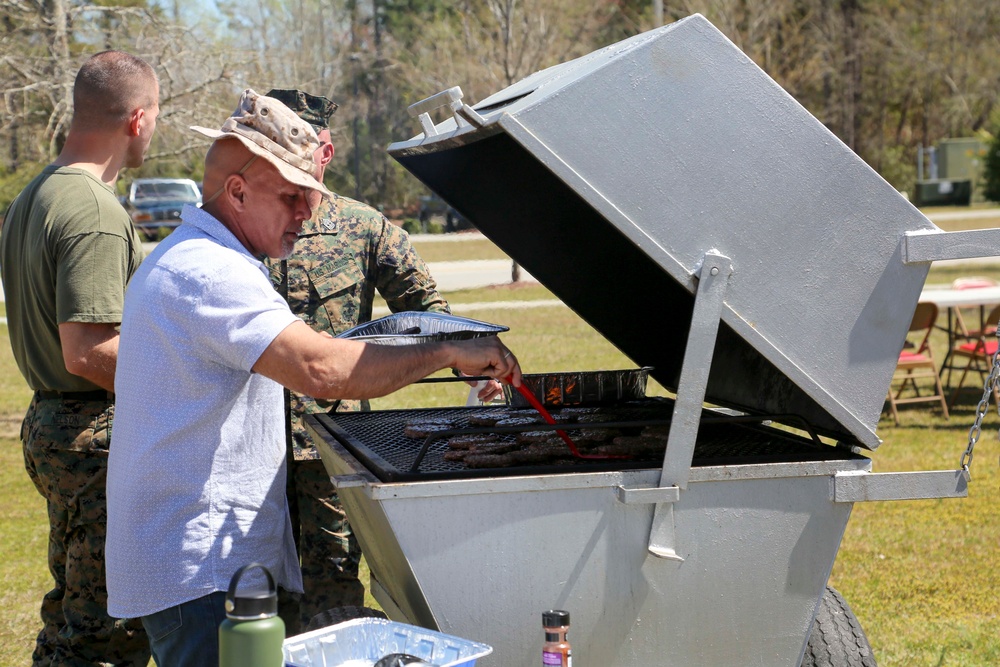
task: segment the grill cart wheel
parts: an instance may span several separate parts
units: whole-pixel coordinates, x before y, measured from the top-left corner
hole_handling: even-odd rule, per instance
[[[834,588],[827,586],[815,619],[800,667],[878,667],[868,640],[858,620],[843,597]]]
[[[302,632],[307,632],[325,627],[360,618],[378,618],[387,619],[388,617],[381,611],[371,608],[360,606],[344,606],[326,610],[312,617]]]

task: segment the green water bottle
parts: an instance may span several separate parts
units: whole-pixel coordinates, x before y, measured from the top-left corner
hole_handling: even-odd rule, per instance
[[[241,568],[233,575],[225,600],[226,619],[219,626],[219,667],[283,667],[284,661],[282,648],[285,632],[284,622],[277,615],[277,590],[271,574],[263,564],[252,563]],[[237,594],[238,583],[243,574],[253,568],[261,568],[267,579],[268,585],[267,590],[243,591]]]

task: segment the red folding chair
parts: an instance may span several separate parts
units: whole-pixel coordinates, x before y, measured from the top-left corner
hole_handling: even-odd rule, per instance
[[[949,419],[949,406],[946,400],[929,342],[931,333],[938,317],[938,308],[934,303],[924,302],[917,304],[909,329],[909,334],[920,334],[920,341],[901,351],[888,393],[887,398],[894,421],[899,424],[898,405],[923,402],[939,402],[945,419]],[[922,393],[917,379],[931,379],[935,393]],[[912,395],[903,396],[908,387],[912,390]],[[892,388],[898,383],[898,387]]]
[[[981,330],[975,332],[977,338],[968,342],[955,344],[950,353],[953,359],[967,359],[967,362],[948,402],[952,407],[970,371],[978,372],[980,379],[980,388],[985,382],[993,365],[993,358],[996,354],[998,345],[996,334],[998,325],[1000,321],[1000,304],[991,310],[983,323]],[[1000,410],[1000,395],[995,387],[993,393]]]

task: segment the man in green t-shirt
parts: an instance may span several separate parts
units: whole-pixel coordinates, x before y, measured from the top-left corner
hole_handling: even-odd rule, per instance
[[[116,622],[107,615],[103,560],[106,528],[105,478],[113,411],[114,378],[118,347],[118,333],[126,285],[144,255],[140,240],[128,215],[115,196],[114,185],[120,168],[141,166],[155,128],[160,90],[156,73],[146,61],[121,51],[105,51],[87,59],[74,82],[74,116],[61,154],[19,194],[8,209],[0,238],[0,265],[11,345],[17,365],[34,393],[20,432],[27,472],[47,503],[50,526],[48,564],[56,585],[43,598],[41,612],[43,626],[35,641],[33,665],[146,665],[151,655],[140,621]]]

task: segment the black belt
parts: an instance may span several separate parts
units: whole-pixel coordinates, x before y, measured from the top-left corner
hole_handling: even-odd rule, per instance
[[[97,390],[81,392],[66,392],[47,390],[36,390],[35,394],[38,398],[43,399],[77,400],[82,401],[114,401],[114,394],[105,390]]]

